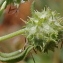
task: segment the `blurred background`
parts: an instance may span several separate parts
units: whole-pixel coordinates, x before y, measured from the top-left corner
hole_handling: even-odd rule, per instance
[[[31,16],[31,11],[30,10],[31,4],[33,0],[30,0],[23,3],[20,3],[18,9],[15,5],[14,7],[13,4],[11,4],[7,5],[7,6],[4,11],[4,15],[0,21],[1,21],[0,24],[0,36],[2,36],[15,31],[20,29],[26,24],[22,21],[25,20],[25,22],[28,18],[28,16]],[[41,53],[37,51],[37,54],[36,54],[33,52],[32,51],[33,56],[32,58],[31,54],[28,55],[25,60],[23,60],[17,63],[34,63],[34,61],[35,59],[35,63],[63,63],[63,48],[60,49],[60,44],[59,46],[58,44],[59,48],[55,49],[55,52],[50,51],[47,53]],[[0,42],[0,51],[10,53],[8,52],[12,52],[20,49],[24,47],[25,43],[25,37],[21,35],[4,41],[2,42]],[[39,12],[40,11],[46,7],[48,7],[54,11],[58,11],[56,12],[60,13],[60,16],[63,16],[63,0],[35,0],[35,10],[36,8]],[[4,0],[0,0],[0,5],[1,3],[1,2]],[[19,19],[21,18],[24,20]],[[0,63],[2,63],[1,61]],[[34,60],[33,59],[34,57]]]

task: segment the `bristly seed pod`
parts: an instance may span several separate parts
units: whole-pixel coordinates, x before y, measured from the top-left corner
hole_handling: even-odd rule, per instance
[[[28,21],[27,22],[25,29],[26,29],[25,35],[26,34],[26,37],[27,37],[28,41],[30,44],[36,45],[36,46],[39,46],[40,50],[47,52],[48,50],[54,50],[55,47],[57,47],[57,45],[56,45],[58,42],[59,39],[61,40],[61,38],[58,38],[60,34],[59,33],[62,31],[63,31],[63,24],[62,23],[63,23],[63,18],[60,17],[59,14],[56,12],[55,11],[52,11],[48,8],[46,10],[44,9],[44,10],[42,10],[42,12],[39,12],[39,11],[34,11],[34,14],[32,14],[32,17],[29,17]],[[63,32],[62,33],[61,35],[63,36]],[[52,46],[50,46],[51,44],[53,44]],[[50,42],[50,45],[49,45]],[[63,38],[63,37],[62,37]],[[49,47],[50,46],[50,47]],[[47,47],[47,48],[46,48]],[[37,48],[38,49],[38,48]]]

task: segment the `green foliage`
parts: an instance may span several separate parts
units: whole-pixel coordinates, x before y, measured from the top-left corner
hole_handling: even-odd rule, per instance
[[[14,52],[7,54],[9,53],[0,53],[0,61],[5,62],[9,62],[7,63],[11,62],[10,63],[14,62],[12,63],[17,62],[19,62],[17,61],[23,60],[30,51],[32,48],[33,50],[33,46],[29,45],[30,46],[26,47],[26,49],[22,51],[20,50]]]
[[[5,10],[6,4],[8,2],[4,1],[3,2],[1,5],[0,10],[0,25],[3,21],[4,13],[4,8]]]
[[[12,4],[17,6],[18,7],[21,2],[21,0],[7,0],[3,0],[0,5],[0,24],[4,23],[3,22],[4,14],[5,11],[3,10],[8,6],[6,5]],[[22,0],[23,1],[25,0]]]
[[[48,50],[50,50],[54,51],[54,48],[57,47],[58,42],[61,41],[62,43],[63,39],[63,23],[62,25],[63,21],[63,18],[58,15],[60,14],[56,13],[58,12],[52,11],[48,8],[45,9],[40,12],[36,10],[35,12],[34,9],[34,3],[33,1],[31,9],[32,13],[31,11],[32,15],[33,16],[28,18],[30,19],[28,19],[24,28],[15,32],[8,35],[7,35],[0,37],[0,42],[4,40],[8,39],[21,34],[25,35],[28,41],[28,45],[29,44],[27,48],[22,52],[18,52],[17,54],[17,52],[9,53],[10,54],[4,53],[0,53],[0,60],[4,62],[11,62],[9,63],[14,62],[16,62],[21,60],[25,58],[25,57],[28,53],[28,51],[29,53],[32,48],[33,50],[33,46],[35,50],[36,49],[41,52],[48,52]],[[7,2],[7,4],[9,4],[15,1],[11,0],[6,0]],[[21,0],[17,1],[20,2],[20,1]],[[29,46],[30,45],[32,46]]]
[[[26,27],[25,26],[26,32],[25,33],[29,43],[36,46],[40,46],[38,48],[40,49],[41,47],[41,50],[47,52],[49,50],[54,50],[54,48],[58,46],[55,45],[57,44],[59,40],[63,39],[63,34],[63,32],[60,34],[60,31],[63,31],[63,26],[61,23],[63,23],[63,18],[61,18],[57,12],[53,11],[52,11],[48,8],[43,10],[41,11],[43,12],[35,11],[34,12],[34,13],[31,18],[30,16],[27,22]],[[62,35],[61,37],[60,35],[61,35]],[[59,35],[60,37],[59,39]]]

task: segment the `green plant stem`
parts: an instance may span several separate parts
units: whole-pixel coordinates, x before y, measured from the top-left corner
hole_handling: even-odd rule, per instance
[[[11,38],[17,36],[21,34],[24,34],[25,30],[26,29],[22,29],[17,31],[4,36],[0,37],[0,42]]]

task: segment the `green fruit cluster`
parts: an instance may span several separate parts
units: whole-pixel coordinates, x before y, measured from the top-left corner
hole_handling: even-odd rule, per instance
[[[40,49],[40,50],[45,51],[47,52],[48,50],[54,50],[55,47],[57,47],[57,45],[56,44],[58,44],[59,40],[61,40],[61,38],[63,38],[63,24],[62,24],[63,23],[63,18],[59,16],[59,14],[57,13],[58,12],[52,11],[49,8],[47,8],[43,10],[40,13],[39,11],[35,11],[33,12],[32,17],[29,17],[28,21],[27,20],[26,27],[25,28],[26,29],[25,35],[26,34],[26,37],[27,37],[29,43],[38,46],[37,48]],[[62,36],[60,36],[60,31]],[[59,38],[59,36],[61,37]],[[53,45],[51,45],[52,43]],[[47,45],[47,48],[46,48]],[[50,44],[50,45],[49,45]],[[50,45],[51,45],[51,46]],[[47,50],[46,50],[47,49]]]

